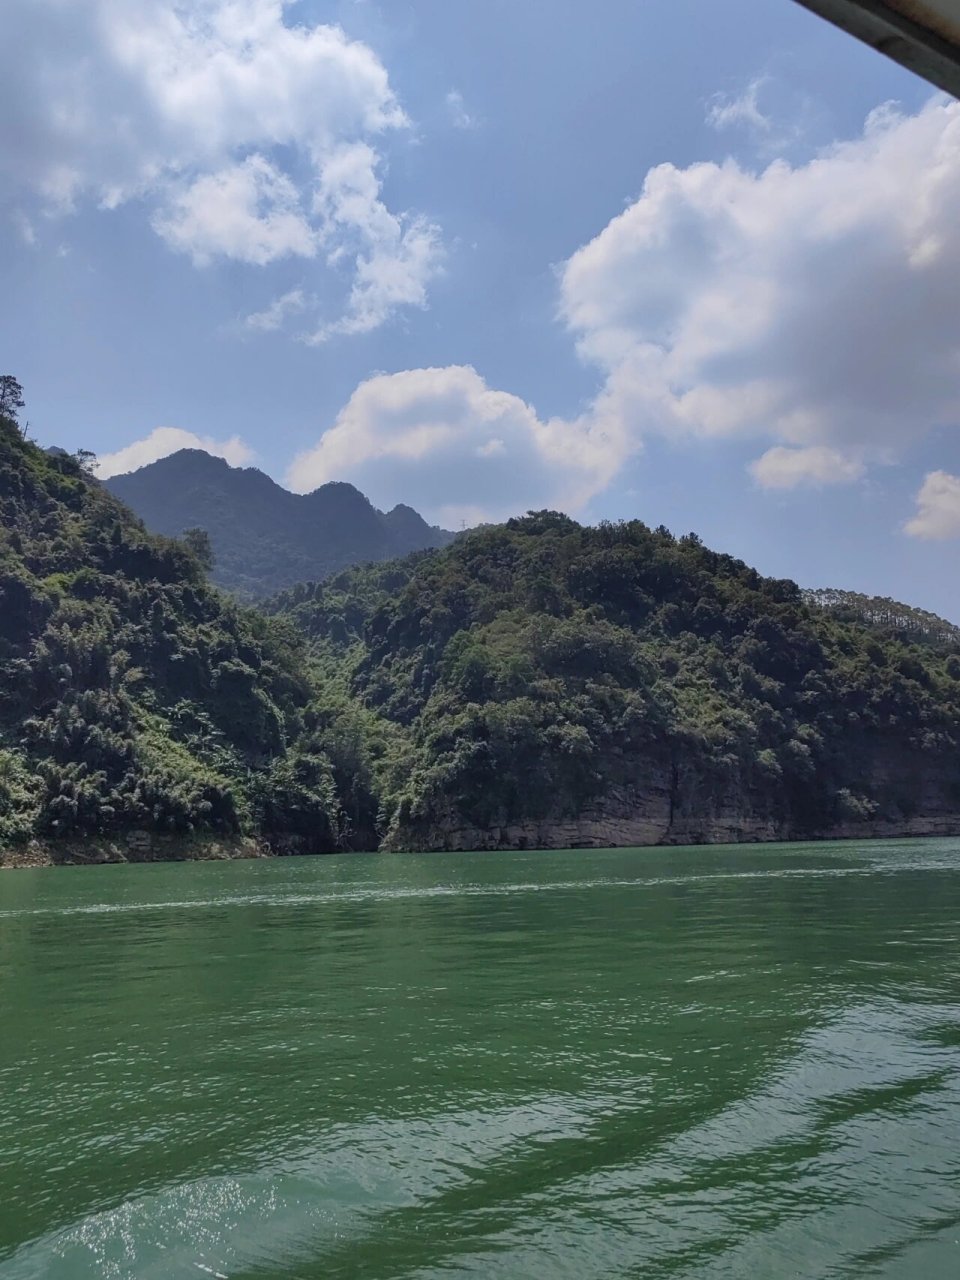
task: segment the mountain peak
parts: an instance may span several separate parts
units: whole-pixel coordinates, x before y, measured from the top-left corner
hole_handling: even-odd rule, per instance
[[[123,475],[139,474],[151,469],[162,470],[189,468],[221,472],[230,469],[230,464],[222,457],[198,448],[183,448],[154,461],[143,465]]]
[[[257,468],[234,468],[226,460],[197,449],[183,449],[135,471],[107,480],[106,487],[135,511],[151,531],[177,537],[190,527],[204,528],[210,536],[214,556],[213,581],[247,599],[263,598],[302,581],[319,581],[354,564],[396,558],[415,550],[446,545],[454,535],[430,527],[413,509],[401,503],[385,516],[351,482],[332,481],[305,495],[290,493]]]

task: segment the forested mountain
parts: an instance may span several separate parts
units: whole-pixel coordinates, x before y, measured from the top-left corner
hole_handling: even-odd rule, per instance
[[[550,511],[468,533],[447,547],[340,573],[323,583],[295,586],[261,610],[247,609],[208,585],[195,543],[153,535],[72,456],[41,451],[23,439],[13,418],[0,418],[0,849],[37,837],[53,849],[68,839],[111,838],[123,856],[156,838],[254,837],[275,851],[621,844],[954,831],[960,826],[960,655],[952,644],[806,600],[793,582],[765,579],[738,560],[637,522],[588,528]]]
[[[331,757],[318,748],[310,729],[313,688],[307,677],[302,644],[288,626],[240,606],[206,585],[201,565],[184,543],[148,534],[138,519],[62,451],[45,453],[23,439],[13,417],[0,417],[0,847],[36,836],[44,839],[131,833],[260,833],[277,842],[300,836],[300,849],[329,850],[342,845],[344,824]]]
[[[956,830],[960,825],[960,655],[917,643],[905,628],[877,633],[872,624],[807,603],[794,583],[763,578],[743,563],[706,549],[694,535],[679,539],[636,522],[585,529],[562,515],[541,513],[468,535],[449,548],[393,565],[353,570],[321,585],[295,588],[272,605],[310,636],[319,659],[383,741],[390,730],[395,753],[369,752],[367,812],[378,811],[388,846],[421,848],[762,838],[832,833]]]
[[[428,525],[412,508],[400,505],[384,515],[355,488],[347,483],[329,483],[307,495],[292,494],[256,468],[233,468],[223,460],[198,450],[183,450],[136,471],[107,480],[106,487],[129,506],[152,532],[177,537],[188,529],[202,527],[209,535],[213,553],[212,581],[244,599],[256,600],[301,581],[322,579],[353,564],[382,561],[423,548],[445,546],[454,535]]]

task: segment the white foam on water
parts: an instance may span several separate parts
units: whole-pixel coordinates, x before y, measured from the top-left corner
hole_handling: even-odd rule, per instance
[[[0,910],[0,919],[41,916],[106,915],[151,912],[206,910],[228,907],[276,906],[285,907],[364,903],[384,903],[470,897],[512,897],[523,894],[580,891],[602,889],[641,889],[722,881],[839,878],[876,875],[878,871],[888,871],[892,874],[946,869],[960,871],[959,857],[955,863],[930,865],[914,862],[902,865],[878,867],[874,865],[803,868],[786,867],[724,872],[709,872],[633,878],[605,878],[553,881],[535,881],[493,885],[439,884],[426,887],[351,889],[335,892],[289,892],[253,893],[189,899],[88,904],[73,906]]]

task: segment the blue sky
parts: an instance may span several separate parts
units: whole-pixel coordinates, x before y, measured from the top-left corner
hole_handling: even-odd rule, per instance
[[[570,0],[341,0],[192,0],[11,0],[0,62],[0,259],[6,306],[0,315],[0,364],[24,383],[32,432],[42,442],[96,450],[108,475],[197,441],[303,491],[332,478],[352,480],[382,507],[404,500],[450,527],[551,505],[587,520],[634,517],[700,535],[769,573],[896,596],[960,620],[955,568],[960,528],[960,108],[787,0],[605,0],[590,6]]]

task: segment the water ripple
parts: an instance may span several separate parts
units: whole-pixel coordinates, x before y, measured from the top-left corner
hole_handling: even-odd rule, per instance
[[[785,850],[719,850],[372,860],[122,869],[0,883],[0,1280],[168,1280],[193,1275],[238,1280],[564,1280],[738,1280],[742,1276],[951,1280],[959,1273],[960,1075],[960,848],[955,841]]]

